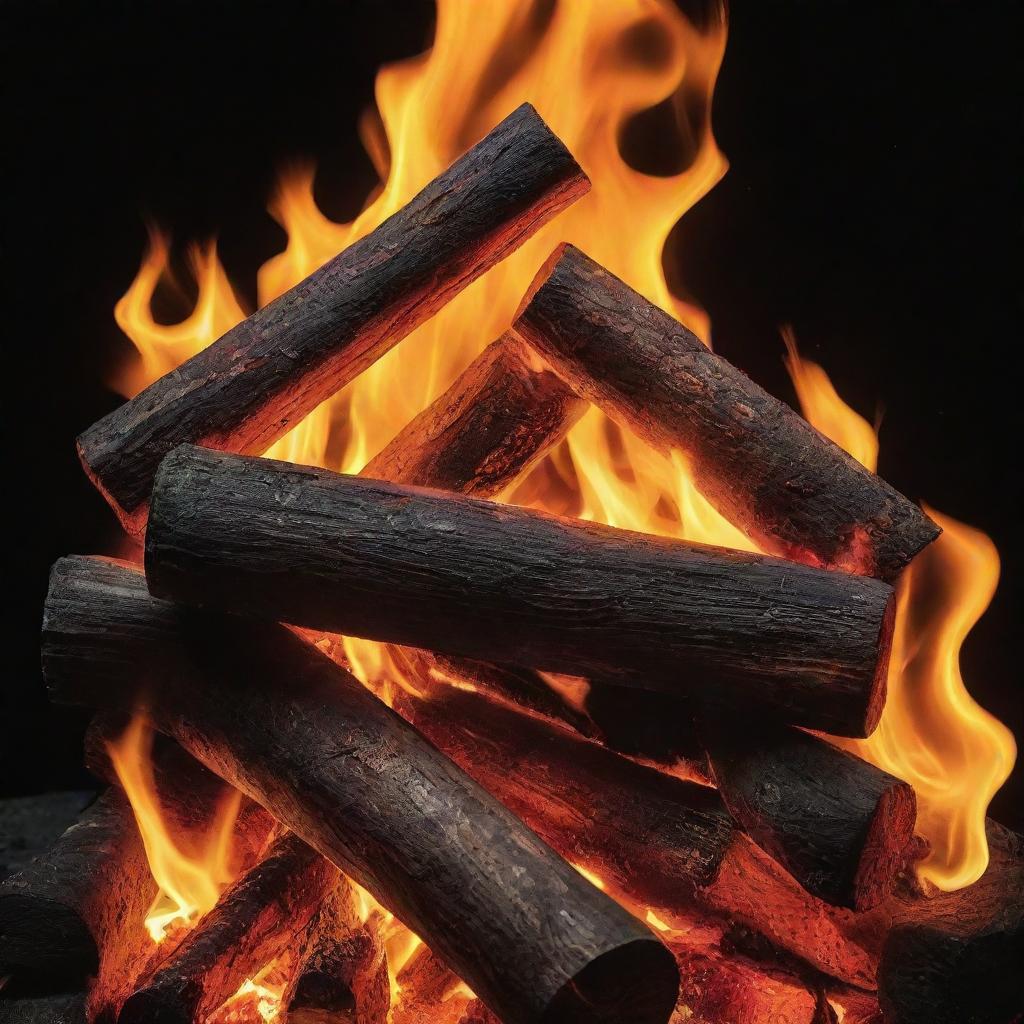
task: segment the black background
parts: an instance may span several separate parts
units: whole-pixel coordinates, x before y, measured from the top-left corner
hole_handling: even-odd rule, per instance
[[[782,364],[778,325],[792,323],[804,351],[827,368],[842,395],[871,419],[883,407],[881,473],[903,491],[990,533],[1003,557],[1003,577],[995,601],[963,649],[964,673],[975,696],[1024,738],[1016,632],[1024,554],[1019,522],[1020,174],[1016,4],[967,2],[828,3],[744,1],[730,10],[730,38],[713,108],[716,136],[732,167],[723,182],[679,223],[665,256],[671,277],[710,312],[717,349],[787,401],[794,398]],[[81,782],[79,721],[46,709],[38,667],[38,627],[49,564],[63,553],[111,550],[118,532],[112,516],[77,466],[73,437],[120,400],[103,384],[128,351],[111,311],[133,276],[145,241],[145,217],[173,229],[177,244],[216,235],[233,281],[253,283],[259,263],[282,247],[285,238],[263,210],[280,164],[296,154],[317,159],[319,203],[337,220],[353,215],[376,178],[354,132],[379,64],[423,50],[431,37],[432,5],[394,0],[292,0],[286,3],[4,1],[5,132],[3,365],[6,537],[6,622],[2,793],[29,792]],[[1024,774],[1019,769],[992,806],[993,816],[1019,828],[1024,820]]]

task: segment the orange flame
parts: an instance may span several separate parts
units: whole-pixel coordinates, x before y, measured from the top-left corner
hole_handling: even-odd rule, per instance
[[[194,841],[183,844],[170,835],[160,804],[150,756],[153,734],[143,719],[136,717],[118,740],[108,744],[108,750],[120,783],[129,799],[142,837],[150,868],[159,890],[146,916],[146,926],[154,942],[160,943],[175,927],[190,927],[214,906],[223,890],[232,880],[230,865],[232,832],[239,808],[240,794],[232,789],[219,808],[214,821],[204,837],[183,837]]]
[[[296,165],[283,175],[269,209],[288,234],[287,247],[260,268],[257,300],[263,306],[343,248],[374,229],[518,104],[528,99],[573,152],[593,182],[592,191],[277,442],[267,455],[355,473],[506,327],[541,262],[560,241],[574,243],[707,339],[706,315],[670,294],[660,259],[665,241],[679,217],[715,185],[727,168],[710,129],[711,98],[727,39],[723,10],[699,30],[668,0],[608,0],[600,5],[560,2],[542,17],[541,5],[502,0],[479,4],[439,0],[435,43],[428,52],[381,69],[376,80],[376,108],[362,119],[359,132],[382,181],[353,222],[337,224],[324,217],[313,199],[313,167]],[[936,705],[924,714],[925,696],[909,704],[898,695],[909,670],[892,682],[893,708],[864,752],[920,787],[922,827],[935,849],[924,873],[941,885],[964,884],[985,866],[979,817],[1012,763],[1012,740],[980,710],[947,695],[960,687],[954,650],[987,599],[977,597],[943,627],[907,634],[914,586],[908,581],[902,596],[902,659],[921,667],[923,645],[943,644],[946,682],[934,686]],[[711,507],[695,487],[684,457],[660,455],[592,408],[555,451],[501,499],[638,530],[750,550],[752,542]],[[169,283],[166,241],[155,235],[142,269],[117,310],[118,322],[142,354],[142,366],[120,384],[129,393],[211,342],[244,314],[211,247],[191,254],[199,296],[192,313],[178,325],[160,325],[152,315],[152,297],[159,282]],[[868,465],[878,456],[876,432],[841,401],[821,369],[800,360],[793,348],[789,364],[807,417]],[[635,114],[660,104],[672,114],[678,170],[660,177],[631,167],[621,143]],[[408,682],[392,655],[368,641],[344,639],[345,653],[356,674],[385,697]],[[981,788],[969,799],[934,781],[969,774]],[[952,559],[960,528],[953,526],[926,559]],[[923,755],[881,753],[924,730]],[[975,575],[970,586],[983,596],[991,586]]]
[[[944,529],[941,537],[917,557],[900,582],[886,705],[877,730],[865,741],[843,741],[845,745],[882,768],[912,784],[918,797],[918,829],[931,843],[930,854],[918,869],[921,876],[943,890],[957,889],[978,880],[989,863],[984,821],[989,802],[1012,771],[1017,749],[1011,732],[970,697],[960,672],[959,657],[961,645],[992,599],[999,576],[999,556],[987,535],[926,507],[926,511]],[[791,332],[784,332],[788,353],[787,365],[806,419],[873,471],[876,467],[879,440],[870,425],[840,399],[823,368],[800,357]]]

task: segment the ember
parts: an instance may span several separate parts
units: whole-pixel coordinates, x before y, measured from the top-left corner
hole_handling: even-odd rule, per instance
[[[53,565],[43,627],[43,668],[51,700],[94,710],[85,761],[111,787],[42,858],[0,886],[0,975],[86,991],[72,1011],[93,1024],[255,1024],[345,1021],[357,1024],[706,1024],[1005,1023],[1024,1003],[1016,961],[1024,941],[1024,854],[1019,838],[985,817],[1016,756],[1011,734],[971,700],[958,671],[958,648],[992,596],[999,560],[987,537],[906,498],[875,474],[878,437],[785,337],[804,419],[707,347],[707,318],[669,293],[659,257],[670,228],[726,171],[710,130],[710,100],[726,37],[724,14],[699,31],[671,5],[560,5],[527,53],[523,17],[512,0],[481,7],[440,0],[436,40],[429,54],[382,70],[364,137],[382,183],[352,224],[331,224],[314,205],[310,169],[289,171],[271,205],[289,243],[259,274],[259,308],[247,316],[211,246],[193,253],[198,302],[180,324],[159,324],[151,303],[168,269],[168,241],[158,232],[115,316],[141,355],[118,379],[128,401],[77,439],[83,467],[133,537],[145,536],[145,563],[74,554]],[[659,179],[626,166],[616,143],[625,118],[674,94],[696,115],[687,169]],[[663,59],[641,67],[624,41],[641,24],[663,40]],[[489,66],[519,52],[507,76],[480,89]]]

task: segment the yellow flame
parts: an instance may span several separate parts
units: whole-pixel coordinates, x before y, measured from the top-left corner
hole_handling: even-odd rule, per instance
[[[900,581],[886,705],[876,731],[865,741],[844,741],[844,745],[914,786],[918,799],[918,831],[930,841],[931,850],[918,873],[939,888],[952,891],[980,879],[989,861],[984,821],[989,802],[1011,772],[1017,751],[1012,733],[971,698],[960,672],[959,657],[963,642],[992,599],[999,577],[999,555],[987,535],[926,507],[928,513],[943,529],[943,534],[912,563]],[[823,368],[800,357],[791,334],[787,335],[788,365],[804,414],[811,423],[873,471],[876,467],[878,444],[874,429],[838,396]]]
[[[282,957],[273,961],[260,970],[254,977],[246,979],[233,994],[208,1019],[211,1024],[251,1024],[256,1019],[268,1024],[280,1018],[284,993],[288,986],[289,972],[292,959],[287,951]]]
[[[710,104],[727,37],[723,10],[698,29],[668,0],[609,0],[600,4],[558,2],[544,18],[540,5],[507,0],[479,3],[439,0],[435,43],[428,52],[381,69],[376,80],[376,108],[363,117],[359,131],[382,180],[353,222],[338,225],[324,216],[313,199],[314,168],[297,164],[283,175],[269,209],[288,234],[287,248],[264,264],[258,276],[258,301],[263,306],[343,248],[374,229],[521,102],[528,99],[573,152],[594,184],[591,193],[552,222],[273,446],[268,455],[355,473],[505,328],[542,261],[559,242],[573,242],[707,340],[706,315],[670,294],[660,259],[667,237],[681,215],[711,189],[727,169],[711,131]],[[656,453],[594,408],[532,473],[500,496],[504,500],[656,534],[752,550],[753,543],[709,505],[696,488],[684,458]],[[900,767],[920,789],[923,828],[935,850],[924,873],[947,886],[975,876],[985,862],[974,851],[984,844],[976,809],[987,804],[1012,759],[1012,743],[997,725],[971,731],[981,714],[947,698],[927,719],[940,732],[923,745],[956,776],[968,763],[984,785],[963,805],[949,788],[929,786],[937,771],[920,775],[920,759],[903,750]],[[128,394],[215,339],[244,314],[211,246],[191,253],[199,300],[180,324],[162,325],[152,315],[152,299],[158,283],[170,282],[166,241],[156,234],[141,271],[117,310],[118,322],[142,353],[142,364],[122,384]],[[873,466],[878,453],[875,431],[841,401],[822,369],[800,359],[792,346],[789,364],[806,416],[867,466]],[[677,172],[658,176],[637,170],[626,160],[621,142],[634,115],[660,103],[674,114]],[[368,641],[345,638],[345,653],[357,675],[386,699],[410,681],[391,653]],[[896,761],[879,751],[884,736],[910,735],[891,710],[865,751],[889,767]],[[969,615],[948,615],[945,629],[917,635],[950,648]],[[957,528],[925,558],[953,558]],[[909,620],[910,583],[901,602],[901,624]],[[900,678],[893,678],[894,707],[900,707]],[[946,694],[962,684],[945,682],[935,690]],[[964,595],[962,608],[977,608],[978,601]],[[974,739],[949,740],[961,728]]]
[[[152,732],[142,718],[136,716],[119,739],[108,744],[111,760],[120,782],[129,800],[142,837],[150,868],[159,890],[147,914],[146,926],[154,942],[161,942],[173,928],[192,925],[212,908],[232,877],[230,868],[232,832],[239,808],[240,794],[232,789],[220,807],[205,837],[200,837],[195,850],[184,848],[169,832],[160,804],[151,762]]]

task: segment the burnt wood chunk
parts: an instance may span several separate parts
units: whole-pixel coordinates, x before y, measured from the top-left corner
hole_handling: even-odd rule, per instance
[[[826,902],[862,911],[877,905],[890,893],[898,873],[906,866],[916,818],[916,800],[913,788],[888,773],[818,737],[787,727],[746,729],[734,722],[703,722],[699,730],[707,752],[715,782],[732,817],[756,843],[778,861],[808,891]]]
[[[713,505],[766,551],[801,562],[891,579],[941,531],[918,507],[864,467],[693,335],[690,331],[572,245],[558,247],[538,275],[520,309],[512,330],[535,349],[571,386],[621,424],[661,451],[679,450],[689,459],[698,487]]]
[[[204,1020],[237,991],[241,984],[287,950],[308,930],[308,924],[339,879],[338,870],[294,835],[286,836],[274,843],[265,858],[238,879],[222,895],[215,907],[192,929],[169,960],[165,961],[151,978],[127,999],[118,1018],[119,1024],[189,1024]]]
[[[292,980],[282,1000],[287,1020],[295,1024],[319,1019],[344,1021],[353,1024],[387,1024],[390,1001],[390,986],[386,953],[378,931],[371,922],[361,923],[357,912],[354,889],[346,879],[341,878],[339,883],[323,902],[311,924],[310,934],[304,939]]]
[[[664,1024],[674,1004],[679,980],[673,958],[648,928],[592,885],[402,719],[326,656],[283,626],[196,614],[149,596],[144,578],[128,566],[98,559],[71,558],[55,565],[44,621],[42,662],[52,697],[59,701],[121,708],[143,702],[154,722],[210,768],[255,800],[377,898],[439,954],[503,1020],[518,1024],[620,1020],[626,1007],[636,1024]]]
[[[844,735],[870,734],[882,709],[893,613],[892,588],[884,582],[765,557],[656,537],[461,496],[339,475],[323,470],[183,446],[166,458],[157,477],[146,547],[146,572],[153,595],[196,605],[487,661],[518,664],[557,673],[620,679],[626,684],[699,696],[701,701]]]
[[[0,1024],[86,1024],[90,1021],[86,1014],[86,998],[83,992],[34,997],[6,998],[0,994]]]
[[[414,419],[362,470],[363,476],[420,486],[432,487],[480,497],[492,497],[527,470],[561,440],[587,407],[551,370],[533,371],[518,353],[520,343],[506,335],[491,344],[436,401]]]
[[[522,105],[394,215],[290,290],[84,432],[78,440],[79,454],[88,475],[107,498],[130,533],[143,530],[153,476],[162,457],[176,445],[187,441],[244,453],[260,454],[329,396],[340,390],[489,268],[505,258],[547,221],[586,192],[590,184],[568,151],[529,104]]]
[[[76,984],[95,974],[106,951],[117,943],[122,918],[136,918],[140,925],[157,891],[151,876],[145,852],[129,803],[119,791],[110,790],[99,797],[48,851],[0,885],[0,976],[38,977],[51,987]]]

